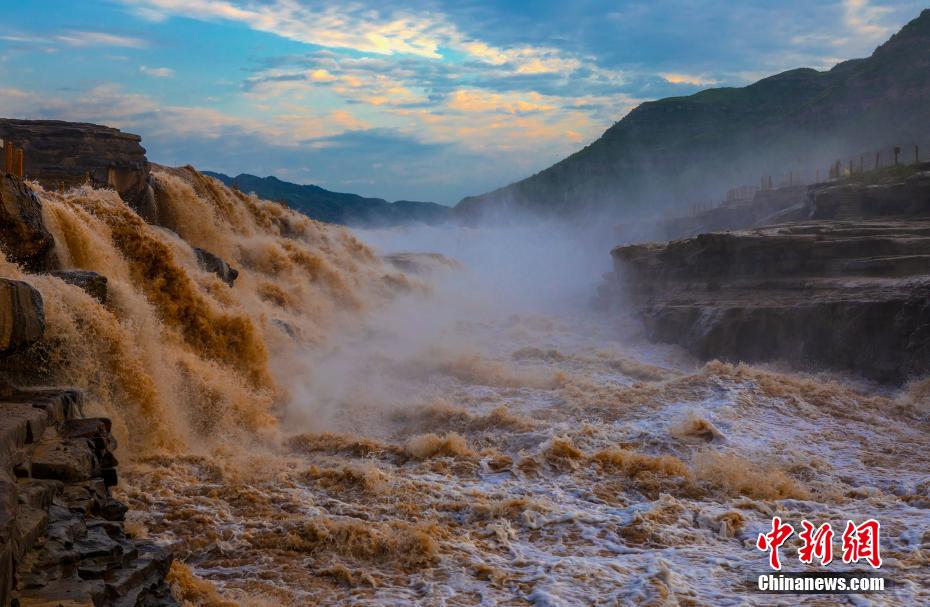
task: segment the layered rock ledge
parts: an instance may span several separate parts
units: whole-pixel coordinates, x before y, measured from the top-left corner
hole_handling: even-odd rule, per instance
[[[598,300],[603,307],[631,311],[641,318],[650,339],[681,345],[698,358],[753,362],[781,359],[800,367],[845,369],[882,382],[899,382],[930,372],[930,163],[895,166],[855,175],[838,182],[760,192],[746,206],[699,214],[691,224],[666,224],[664,228],[682,232],[711,226],[728,230],[698,234],[664,243],[645,243],[617,247],[611,252],[615,268],[600,289]]]
[[[613,249],[614,271],[601,289],[600,300],[611,307],[627,306],[641,317],[652,340],[680,344],[697,357],[749,362],[782,359],[798,365],[850,370],[879,381],[898,382],[930,371],[930,219],[868,219],[853,221],[828,220],[787,224],[752,230],[706,234],[671,242],[624,246]]]
[[[64,606],[172,607],[176,604],[165,581],[172,557],[154,543],[130,538],[123,525],[127,507],[113,498],[109,488],[117,484],[116,446],[109,419],[82,417],[82,393],[72,389],[50,388],[16,388],[0,379],[0,606],[41,607]],[[42,340],[45,329],[45,312],[41,294],[25,282],[0,277],[0,363]],[[64,280],[84,282],[105,298],[105,284],[97,274],[76,276],[65,272]]]
[[[39,180],[46,188],[56,189],[62,184],[68,187],[82,184],[89,180],[93,185],[113,187],[128,202],[141,205],[151,194],[148,181],[149,166],[140,136],[100,125],[49,120],[17,120],[0,118],[0,139],[24,149],[24,166],[26,178]]]
[[[171,556],[154,543],[128,537],[123,522],[127,507],[112,497],[109,488],[117,483],[115,449],[109,419],[81,417],[82,395],[70,389],[17,389],[6,386],[0,388],[0,605],[18,604],[22,607],[59,605],[148,607],[176,605],[164,580],[171,563]]]

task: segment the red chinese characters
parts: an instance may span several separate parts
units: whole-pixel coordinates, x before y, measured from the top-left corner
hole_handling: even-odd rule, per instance
[[[882,563],[880,552],[880,523],[874,519],[870,519],[857,526],[853,521],[848,521],[842,537],[843,552],[842,559],[844,563],[856,563],[860,560],[865,560],[874,568],[879,568]]]
[[[842,536],[842,562],[849,564],[855,564],[863,560],[876,569],[881,567],[882,561],[880,550],[880,522],[874,519],[870,519],[858,525],[848,520]],[[830,522],[818,526],[806,520],[801,520],[802,529],[798,535],[801,542],[798,552],[799,562],[812,564],[816,558],[822,566],[826,566],[833,561],[833,546],[834,532]],[[775,570],[782,569],[778,550],[795,532],[791,524],[785,523],[778,517],[772,517],[772,531],[759,534],[756,545],[759,550],[769,552],[770,567]]]
[[[812,563],[814,557],[818,558],[822,566],[828,565],[833,559],[833,550],[832,541],[834,534],[830,523],[824,523],[817,529],[813,524],[806,520],[802,520],[801,524],[803,528],[799,535],[800,538],[803,542],[803,546],[798,550],[799,560],[804,563]]]
[[[772,522],[772,531],[766,534],[759,534],[757,541],[757,548],[762,551],[769,551],[770,565],[774,570],[780,570],[781,568],[778,552],[779,547],[794,533],[794,529],[789,523],[782,524],[780,517],[773,517]]]

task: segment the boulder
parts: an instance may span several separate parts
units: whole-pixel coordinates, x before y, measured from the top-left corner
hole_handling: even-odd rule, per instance
[[[194,251],[196,255],[199,266],[205,271],[214,273],[231,287],[234,283],[239,274],[238,270],[231,267],[224,260],[210,252],[194,246]]]
[[[78,439],[60,440],[55,439],[41,441],[36,447],[32,457],[31,466],[32,478],[57,480],[65,482],[76,482],[88,480],[92,477],[96,466],[96,459],[91,442],[86,439]]]
[[[45,328],[45,319],[42,298],[38,291],[24,282],[0,278],[0,356],[24,349],[42,338]]]
[[[42,217],[42,205],[37,196],[22,179],[7,174],[0,176],[0,246],[8,260],[22,265],[27,269],[33,271],[41,271],[50,268],[54,242],[53,238],[44,225]]]
[[[32,445],[39,441],[45,432],[47,416],[46,412],[27,403],[0,402],[0,465],[12,469],[21,469],[26,459],[24,449],[27,445]]]
[[[101,303],[106,305],[108,293],[108,281],[106,277],[93,271],[81,270],[65,270],[51,272],[52,275],[60,279],[66,283],[79,287]]]

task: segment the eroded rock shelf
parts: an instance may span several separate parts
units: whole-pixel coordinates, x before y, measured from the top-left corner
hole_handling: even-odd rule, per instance
[[[665,243],[646,243],[616,247],[612,252],[614,269],[599,292],[603,306],[633,311],[643,321],[648,336],[657,341],[680,344],[698,358],[753,362],[781,359],[801,368],[830,368],[846,370],[883,382],[899,382],[930,372],[930,172],[921,170],[901,181],[870,185],[852,183],[811,187],[803,214],[809,219],[751,229],[707,233]]]
[[[4,386],[0,394],[0,545],[0,604],[26,606],[53,605],[135,606],[175,604],[164,580],[172,559],[166,551],[152,542],[129,538],[123,524],[127,508],[109,493],[117,481],[115,446],[108,419],[81,417],[82,395],[78,391],[58,388],[20,389]]]

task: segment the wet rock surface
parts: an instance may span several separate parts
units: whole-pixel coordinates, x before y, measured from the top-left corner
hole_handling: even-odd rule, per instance
[[[127,507],[111,496],[108,488],[116,483],[115,441],[110,433],[109,419],[80,417],[81,394],[73,390],[47,389],[18,389],[5,385],[0,392],[0,454],[4,455],[0,469],[0,604],[39,605],[149,606],[176,605],[164,580],[172,560],[166,551],[152,542],[130,538],[123,525]]]
[[[8,260],[18,263],[31,270],[44,270],[49,269],[54,240],[44,225],[42,217],[42,206],[40,200],[22,179],[8,174],[0,175],[0,245]]]
[[[137,204],[145,198],[148,184],[149,168],[140,136],[100,125],[49,120],[26,120],[0,119],[0,138],[24,149],[24,166],[26,178],[39,180],[46,188],[57,189],[62,182],[66,187],[82,184],[89,179],[94,185],[114,187],[127,202]]]
[[[84,270],[63,270],[51,272],[52,275],[71,285],[77,286],[102,303],[106,303],[108,295],[108,279],[104,276],[96,272]]]
[[[199,266],[205,271],[213,273],[230,286],[232,286],[239,274],[238,270],[234,269],[224,260],[212,253],[198,247],[194,247],[194,251],[196,255]]]
[[[10,279],[0,278],[0,356],[24,349],[41,338],[45,329],[45,315],[41,296],[38,291],[24,282]]]
[[[612,251],[615,269],[601,290],[601,300],[609,305],[631,305],[644,322],[648,336],[658,341],[680,344],[697,357],[749,362],[782,359],[798,365],[850,370],[880,381],[898,382],[930,370],[930,219],[862,219],[854,221],[831,220],[786,224],[754,230],[706,234],[671,242],[621,246]]]

